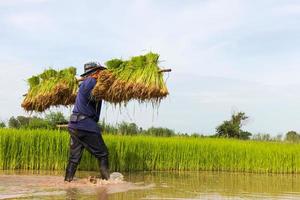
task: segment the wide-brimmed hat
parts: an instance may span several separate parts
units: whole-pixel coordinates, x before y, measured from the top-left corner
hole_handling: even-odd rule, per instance
[[[84,65],[84,73],[79,76],[84,77],[89,75],[99,70],[102,70],[107,69],[99,63],[95,62],[90,62],[85,64]]]

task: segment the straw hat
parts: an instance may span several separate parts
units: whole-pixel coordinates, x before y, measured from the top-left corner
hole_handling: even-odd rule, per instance
[[[95,62],[90,62],[85,64],[84,65],[84,73],[79,76],[84,77],[89,75],[99,70],[102,70],[107,69],[99,63]]]

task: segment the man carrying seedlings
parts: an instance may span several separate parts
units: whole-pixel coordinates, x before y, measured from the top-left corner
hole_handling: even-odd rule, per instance
[[[91,62],[84,65],[84,74],[81,75],[83,81],[79,87],[79,90],[76,99],[73,111],[68,126],[71,139],[70,144],[70,152],[68,164],[66,170],[65,181],[71,182],[75,174],[77,167],[80,162],[84,148],[85,148],[98,159],[99,166],[101,178],[108,180],[110,175],[109,176],[108,155],[108,150],[106,146],[102,137],[100,128],[97,123],[99,121],[99,117],[101,109],[102,101],[94,101],[91,95],[91,93],[97,81],[97,73],[101,70],[106,69],[98,63]]]

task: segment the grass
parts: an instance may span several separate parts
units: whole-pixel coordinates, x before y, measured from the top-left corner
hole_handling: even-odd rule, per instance
[[[104,135],[104,139],[110,151],[110,166],[112,171],[139,171],[162,170],[201,170],[268,173],[300,173],[300,145],[287,143],[277,142],[244,141],[227,139],[199,138],[177,137],[166,138],[160,137]],[[67,132],[44,130],[26,130],[0,129],[0,169],[48,170],[64,170],[67,162],[68,154],[69,136]],[[79,169],[84,170],[98,170],[96,159],[85,151]]]

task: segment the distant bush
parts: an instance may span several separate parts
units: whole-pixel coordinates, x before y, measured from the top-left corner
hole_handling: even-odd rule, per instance
[[[42,118],[36,117],[35,116],[33,117],[18,116],[15,118],[16,117],[11,117],[8,122],[8,124],[9,128],[13,128],[18,129],[22,128],[23,129],[52,129],[56,128],[56,124],[55,124],[51,121],[46,120]]]
[[[118,129],[118,133],[122,135],[137,135],[139,133],[139,129],[137,125],[134,123],[130,123],[122,122],[122,123],[117,125]]]
[[[286,133],[285,140],[291,142],[299,142],[300,140],[300,135],[295,131],[290,131]]]
[[[56,126],[58,124],[67,124],[68,122],[62,112],[51,112],[45,116],[45,120],[52,124],[54,126]]]
[[[262,141],[282,141],[282,136],[283,135],[279,134],[275,136],[271,136],[270,134],[266,134],[260,133],[258,134],[254,134],[251,139],[253,140]]]
[[[33,129],[54,129],[55,127],[56,126],[52,124],[52,123],[41,118],[32,118],[29,122],[29,124],[24,128]]]
[[[196,138],[199,138],[206,137],[202,135],[197,133],[193,133],[189,136]]]
[[[11,117],[8,122],[8,127],[11,128],[16,128],[17,129],[21,127],[19,126],[21,126],[19,121],[14,117]]]
[[[265,134],[259,133],[261,134],[254,134],[252,137],[253,140],[264,141],[271,141],[272,139],[270,134]]]
[[[172,136],[179,135],[172,130],[167,128],[157,127],[151,127],[148,129],[144,130],[143,128],[139,127],[134,123],[122,122],[118,124],[114,125],[108,124],[104,122],[106,121],[101,121],[99,124],[101,128],[103,133],[115,134],[126,135],[144,135],[157,136],[168,137]]]
[[[29,122],[30,121],[32,117],[19,116],[18,115],[16,119],[18,120],[18,121],[20,125],[20,128],[23,128],[28,126]]]
[[[99,124],[101,128],[103,134],[104,133],[113,134],[117,134],[118,132],[118,128],[112,125],[105,122],[105,120],[104,120],[99,123]]]
[[[170,129],[166,128],[158,127],[159,128],[153,127],[152,127],[147,130],[143,132],[147,135],[158,136],[169,137],[174,136],[176,135],[174,131]]]
[[[6,126],[5,122],[1,121],[0,122],[0,128],[5,128]]]

